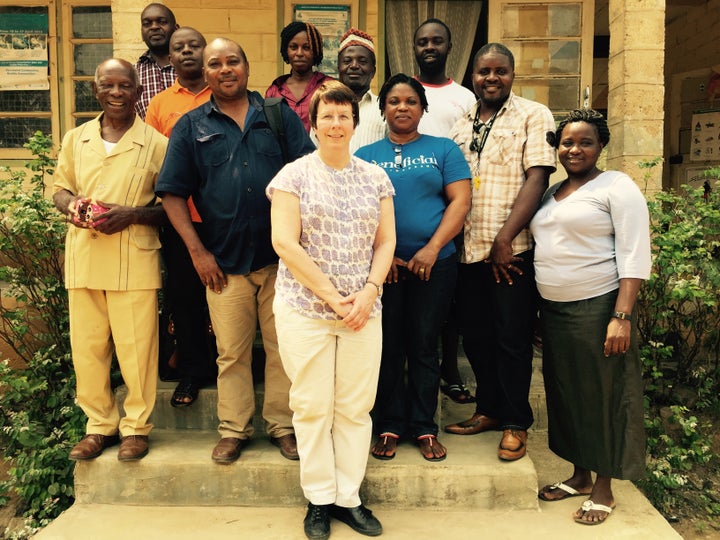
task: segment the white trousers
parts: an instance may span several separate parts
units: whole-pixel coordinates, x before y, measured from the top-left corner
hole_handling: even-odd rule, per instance
[[[355,507],[361,504],[359,490],[365,474],[372,435],[370,412],[374,404],[379,373],[382,343],[381,317],[371,318],[361,331],[353,332],[340,322],[308,318],[296,312],[277,297],[273,304],[282,363],[291,381],[290,402],[300,458],[300,481],[306,498],[315,505],[334,504],[344,507]]]

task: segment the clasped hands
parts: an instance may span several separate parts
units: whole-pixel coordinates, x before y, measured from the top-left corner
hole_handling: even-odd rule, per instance
[[[90,198],[80,195],[76,195],[68,204],[68,221],[75,226],[79,228],[92,229],[105,234],[110,235],[123,230],[133,223],[133,208],[97,200],[94,204]]]

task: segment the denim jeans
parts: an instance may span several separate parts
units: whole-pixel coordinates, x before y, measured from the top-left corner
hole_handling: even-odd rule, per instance
[[[502,280],[499,284],[495,281],[491,264],[481,262],[459,265],[458,294],[458,314],[464,349],[477,381],[477,399],[476,412],[498,420],[504,429],[527,429],[533,422],[533,413],[528,399],[532,370],[532,339],[537,311],[537,292],[535,283],[533,263],[533,250],[518,254],[524,261],[514,264],[523,271],[522,275],[513,274],[513,285]]]
[[[402,271],[398,283],[385,284],[382,304],[383,347],[377,396],[373,415],[376,433],[391,432],[403,437],[409,436],[414,438],[428,434],[436,435],[439,429],[434,421],[440,380],[440,368],[438,358],[438,337],[452,300],[457,277],[457,257],[453,256],[435,262],[429,281],[423,281],[407,270]],[[407,380],[405,369],[407,360]]]

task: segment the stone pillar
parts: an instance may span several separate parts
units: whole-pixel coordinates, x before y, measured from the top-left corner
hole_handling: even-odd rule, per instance
[[[608,122],[612,137],[608,148],[607,169],[620,170],[630,175],[648,196],[662,188],[662,162],[652,169],[638,167],[637,163],[642,160],[650,160],[663,155],[664,93],[665,0],[609,0],[610,52],[608,74]]]

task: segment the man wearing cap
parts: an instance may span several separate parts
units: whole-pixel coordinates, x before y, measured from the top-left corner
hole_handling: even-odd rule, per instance
[[[338,62],[339,80],[347,86],[356,94],[359,107],[359,123],[351,140],[350,151],[354,153],[359,148],[384,138],[387,132],[387,127],[380,111],[378,99],[369,88],[376,71],[376,59],[372,36],[362,31],[351,27],[341,38],[338,56]]]

